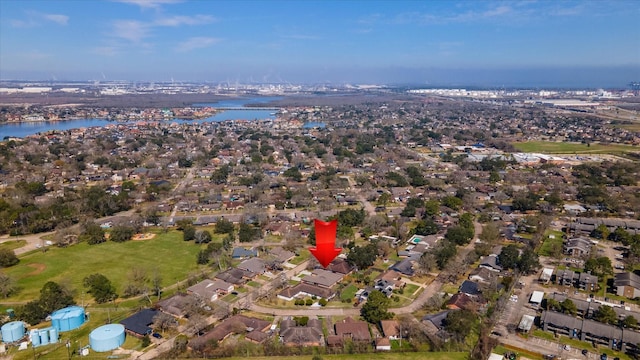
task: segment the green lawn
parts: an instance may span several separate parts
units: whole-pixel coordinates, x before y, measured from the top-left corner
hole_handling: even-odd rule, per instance
[[[259,282],[254,281],[250,281],[246,284],[249,286],[254,287],[261,287],[261,284],[257,283]]]
[[[640,147],[630,145],[614,144],[610,144],[606,145],[595,143],[589,145],[580,143],[559,142],[537,141],[531,141],[529,142],[515,142],[511,144],[518,150],[524,152],[570,154],[576,153],[589,154],[615,154],[633,151],[639,151]]]
[[[562,247],[563,241],[562,236],[563,236],[562,232],[558,231],[551,231],[545,238],[543,243],[540,248],[539,255],[544,256],[551,256],[557,253],[558,247],[562,252]],[[549,235],[554,235],[553,239],[549,238]]]
[[[1,243],[0,244],[0,249],[3,249],[14,250],[18,248],[22,247],[26,245],[26,240],[23,240],[20,239],[16,240],[12,240]]]
[[[305,261],[310,257],[310,253],[307,249],[303,249],[302,251],[301,249],[299,255],[293,258],[293,259],[289,261],[291,264],[298,265]]]
[[[403,291],[403,295],[410,297],[412,296],[415,291],[419,288],[417,285],[413,284],[407,284],[404,289]]]
[[[341,295],[341,300],[353,299],[358,289],[354,284],[349,284],[347,287],[342,290]]]
[[[20,264],[3,270],[5,274],[13,278],[20,290],[6,301],[26,301],[38,297],[40,289],[48,281],[53,281],[67,285],[76,290],[83,291],[82,278],[94,273],[101,273],[111,280],[119,294],[123,292],[131,268],[137,267],[147,270],[150,277],[156,268],[163,279],[162,285],[166,286],[186,278],[190,272],[200,269],[196,263],[196,256],[201,247],[191,242],[183,242],[181,232],[171,231],[159,234],[151,240],[137,241],[130,241],[123,243],[106,242],[98,245],[90,245],[83,243],[64,248],[49,247],[47,252],[38,251],[20,256]],[[76,296],[76,302],[81,300]]]

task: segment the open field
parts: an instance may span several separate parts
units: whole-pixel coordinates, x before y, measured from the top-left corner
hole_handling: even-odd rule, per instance
[[[630,145],[614,144],[602,145],[604,144],[593,143],[589,145],[580,143],[557,142],[537,141],[532,141],[528,142],[516,142],[511,144],[518,150],[524,152],[546,153],[553,154],[618,154],[633,151],[640,151],[640,147]]]
[[[166,286],[184,279],[192,272],[200,269],[196,263],[196,256],[201,247],[191,242],[183,242],[181,232],[171,231],[167,233],[159,233],[154,239],[142,241],[130,241],[123,243],[106,242],[98,245],[90,245],[83,243],[64,248],[50,247],[46,252],[36,251],[21,256],[19,265],[2,270],[14,279],[21,291],[6,300],[13,302],[27,301],[38,297],[40,289],[48,281],[53,281],[70,286],[73,290],[81,290],[83,277],[95,273],[101,273],[111,280],[120,295],[125,288],[130,270],[135,267],[145,269],[151,278],[156,268],[163,280],[161,285]],[[76,302],[81,300],[76,294]],[[91,298],[87,295],[86,300]]]
[[[328,355],[321,355],[321,358],[325,360],[362,360],[366,359],[385,360],[409,360],[418,359],[441,360],[463,360],[468,358],[468,353],[464,352],[415,352],[393,353],[382,353],[365,354],[350,354]],[[279,357],[277,359],[288,359],[311,360],[313,356],[311,355],[301,355],[303,356]],[[251,360],[273,360],[273,357],[261,356],[263,357],[250,357]],[[233,360],[248,359],[245,357],[235,357],[226,359]]]
[[[3,249],[14,250],[18,248],[22,247],[26,245],[26,240],[18,239],[19,240],[14,240],[6,241],[2,243],[0,243],[0,249]]]
[[[542,245],[539,250],[539,255],[546,256],[551,256],[558,253],[559,250],[560,254],[562,250],[563,238],[562,239],[563,233],[559,231],[550,231],[546,236]],[[554,238],[548,237],[553,234]]]

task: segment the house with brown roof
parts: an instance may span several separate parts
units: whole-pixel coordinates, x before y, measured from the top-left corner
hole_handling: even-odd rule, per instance
[[[157,305],[159,309],[163,312],[177,317],[182,317],[187,313],[183,310],[186,308],[190,301],[193,301],[192,297],[188,295],[180,294],[176,294],[176,295],[158,302]]]
[[[477,305],[472,297],[464,293],[455,293],[450,299],[447,303],[447,309],[453,309],[457,310],[466,309],[471,310],[477,308]]]
[[[329,270],[335,273],[346,275],[352,272],[353,268],[348,263],[345,259],[337,258],[331,262],[327,268]]]
[[[334,273],[334,272],[322,269],[314,269],[311,275],[308,275],[302,278],[302,282],[312,285],[314,285],[326,288],[331,288],[343,279],[343,274]]]
[[[335,296],[335,292],[331,289],[329,289],[318,286],[305,283],[300,283],[292,287],[288,287],[281,291],[277,296],[277,297],[282,299],[286,301],[291,301],[296,298],[313,297],[323,298],[329,300]]]
[[[350,317],[348,317],[343,320],[336,323],[335,326],[336,337],[337,336],[343,339],[350,339],[355,342],[371,342],[371,336],[368,325],[365,321],[359,321],[355,320]]]
[[[236,268],[232,268],[217,274],[214,278],[220,279],[233,284],[238,285],[246,283],[248,279],[252,279],[256,274],[240,269]]]
[[[388,270],[384,272],[377,276],[375,280],[382,279],[380,280],[385,280],[394,284],[395,288],[402,288],[406,285],[404,281],[402,281],[402,277],[400,273],[394,270]]]
[[[258,340],[261,338],[267,339],[262,336],[255,334],[249,335],[253,332],[265,332],[270,327],[271,322],[242,315],[235,315],[228,318],[204,335],[191,341],[194,343],[202,341],[206,343],[207,341],[215,340],[219,342],[224,340],[225,338],[234,333],[245,333],[248,337],[254,341]]]
[[[283,320],[280,325],[280,337],[282,342],[287,346],[324,346],[324,337],[322,329],[322,324],[321,320],[315,319],[310,319],[306,326],[296,326],[295,321],[289,319],[287,320]]]
[[[383,338],[376,338],[375,343],[376,352],[377,351],[389,351],[391,350],[391,346],[390,339],[386,337],[381,337]]]
[[[395,340],[400,338],[401,337],[400,330],[400,325],[399,321],[395,320],[381,320],[381,326],[384,336],[390,339],[391,340]]]

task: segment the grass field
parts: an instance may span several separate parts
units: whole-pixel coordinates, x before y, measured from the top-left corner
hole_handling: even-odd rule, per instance
[[[349,299],[353,299],[358,289],[354,284],[349,284],[347,287],[342,290],[340,298],[345,301]]]
[[[328,355],[319,355],[324,360],[363,360],[367,359],[384,360],[411,360],[418,359],[441,360],[463,360],[468,359],[468,353],[464,352],[415,352],[393,353],[379,353],[365,354],[350,354]],[[310,360],[314,357],[311,355],[301,355],[303,356],[278,357],[278,359],[283,359]],[[248,359],[255,360],[273,360],[273,357],[261,356],[263,357],[249,357]],[[235,357],[231,358],[225,358],[229,360],[234,360],[247,359],[246,357]]]
[[[539,250],[539,255],[544,256],[551,256],[558,251],[558,246],[562,252],[563,237],[562,239],[563,233],[559,231],[552,231],[545,237],[544,241]],[[553,239],[548,236],[550,235],[554,235]]]
[[[0,244],[0,249],[3,249],[14,250],[18,248],[22,247],[26,245],[26,240],[22,240],[18,239],[20,240],[12,240],[4,242]]]
[[[633,151],[640,151],[640,147],[631,145],[613,144],[606,145],[595,143],[589,145],[580,143],[557,142],[537,141],[531,141],[529,142],[516,142],[511,144],[518,150],[524,152],[529,152],[557,154],[618,154]]]
[[[88,274],[101,273],[111,280],[120,295],[127,283],[130,270],[135,267],[145,269],[150,277],[156,268],[163,280],[161,285],[166,286],[184,279],[191,273],[199,269],[196,263],[196,256],[201,247],[191,242],[183,242],[181,232],[172,231],[158,234],[154,239],[141,241],[130,241],[123,243],[106,242],[98,245],[90,245],[83,243],[64,248],[51,247],[45,252],[38,251],[29,253],[21,257],[18,265],[3,270],[3,272],[13,278],[19,288],[19,292],[6,300],[13,302],[30,300],[38,297],[40,289],[48,280],[67,285],[73,290],[83,290],[82,281]],[[76,302],[81,300],[76,296]]]

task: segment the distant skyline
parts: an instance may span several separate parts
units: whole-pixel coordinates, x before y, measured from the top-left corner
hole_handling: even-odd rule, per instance
[[[479,86],[621,87],[632,81],[640,81],[640,3],[632,0],[606,1],[307,1],[207,1],[151,0],[76,1],[0,0],[0,80],[97,80],[182,81],[316,83],[365,83]]]

